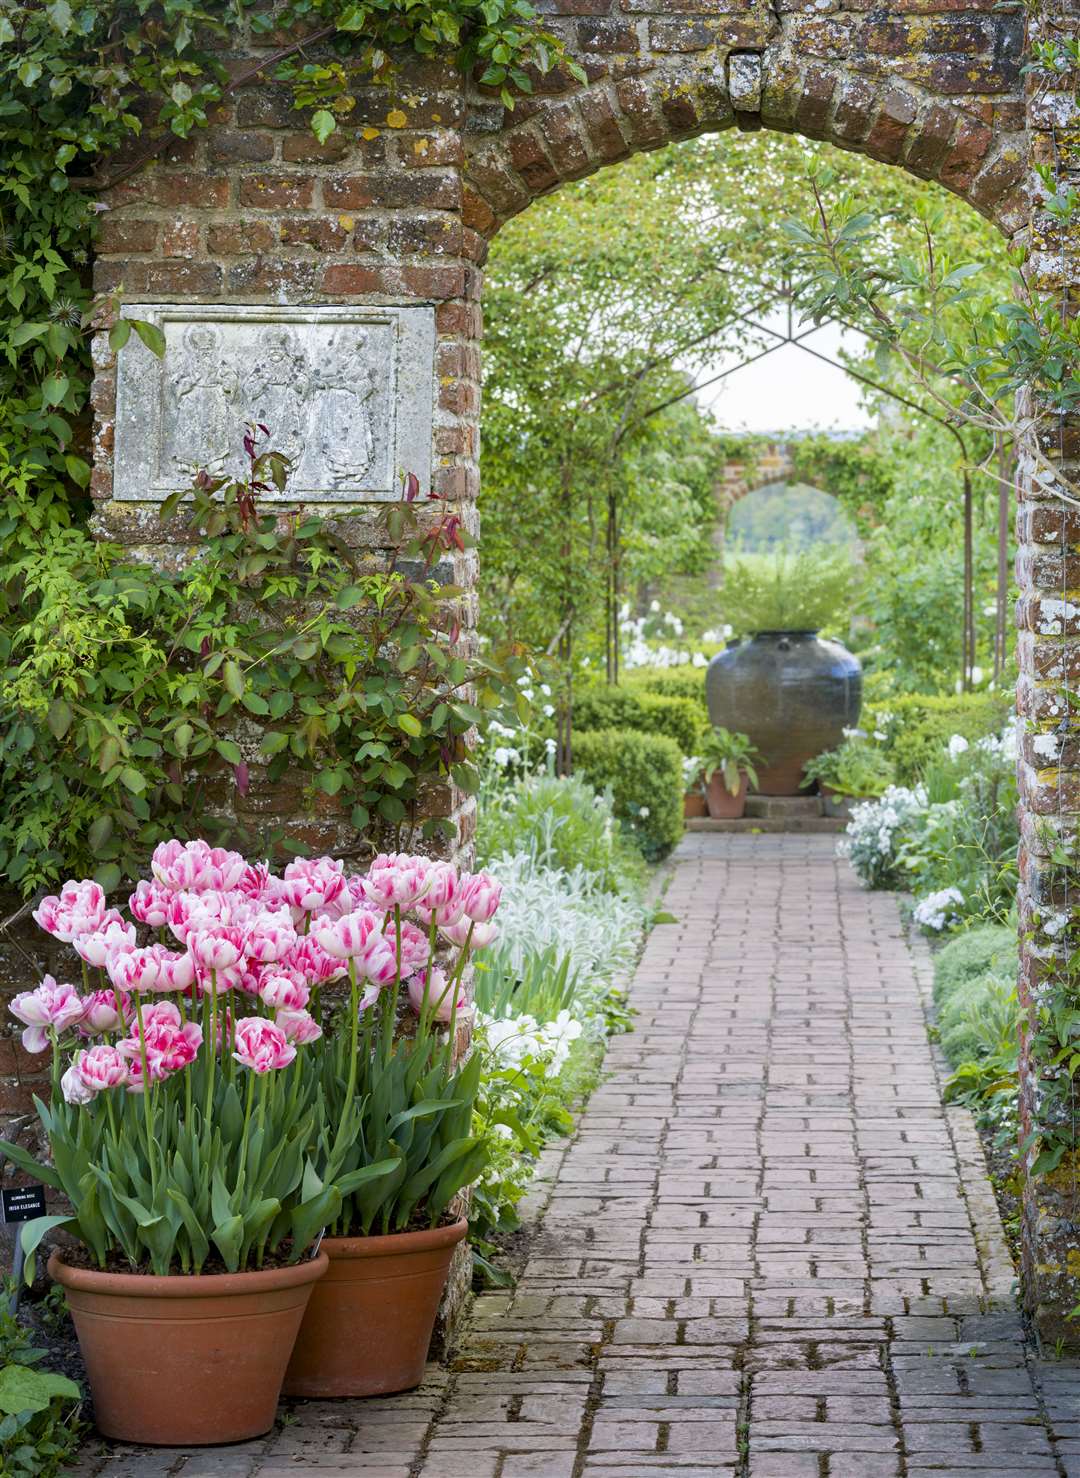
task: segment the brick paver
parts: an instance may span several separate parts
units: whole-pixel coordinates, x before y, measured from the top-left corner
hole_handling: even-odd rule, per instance
[[[263,1442],[198,1453],[121,1451],[88,1456],[80,1471],[106,1478],[281,1478],[304,1470],[329,1478],[634,1478],[736,1474],[743,1478],[900,1478],[923,1474],[1080,1475],[1080,1383],[1076,1367],[1027,1361],[985,1165],[967,1113],[945,1108],[923,1013],[930,975],[925,947],[905,943],[894,897],[862,892],[828,837],[693,835],[679,848],[666,901],[679,923],[655,928],[633,981],[634,1031],[611,1042],[606,1076],[558,1163],[520,1282],[512,1293],[481,1296],[451,1370],[434,1369],[420,1391],[390,1400],[296,1404],[282,1429]]]

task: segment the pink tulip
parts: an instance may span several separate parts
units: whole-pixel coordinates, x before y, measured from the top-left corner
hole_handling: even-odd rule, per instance
[[[322,1028],[306,1010],[283,1009],[276,1012],[275,1023],[282,1031],[289,1042],[298,1045],[305,1045],[322,1037],[323,1033]]]
[[[364,882],[364,891],[369,901],[382,911],[396,906],[404,910],[412,907],[423,898],[431,881],[432,865],[426,858],[403,854],[380,854],[373,861]]]
[[[131,1010],[131,1004],[126,992],[121,992],[121,1005],[125,1014],[121,1016],[117,1009],[116,994],[115,990],[101,989],[83,998],[84,1014],[78,1030],[84,1035],[94,1034],[116,1030],[125,1025],[127,1017]]]
[[[106,901],[103,889],[93,880],[78,881],[70,880],[64,884],[59,896],[49,895],[31,915],[40,927],[61,941],[70,943],[75,937],[95,932],[99,927],[106,913]]]
[[[233,1056],[237,1062],[259,1074],[287,1067],[296,1057],[296,1048],[287,1038],[283,1029],[275,1023],[261,1017],[249,1017],[237,1021],[235,1029],[235,1045]]]
[[[155,880],[141,880],[129,898],[129,910],[134,919],[152,928],[162,928],[168,923],[170,902],[175,895],[161,883]]]
[[[194,982],[196,971],[195,961],[191,953],[173,953],[160,946],[156,946],[160,971],[157,989],[181,992],[189,992]]]
[[[448,1024],[453,1012],[459,1019],[468,1008],[468,999],[462,987],[458,984],[456,1010],[453,999],[454,993],[451,989],[445,972],[436,967],[424,976],[415,977],[408,982],[407,990],[411,1007],[418,1016],[425,1007],[432,1013],[432,1019]]]
[[[187,942],[200,973],[208,974],[212,971],[221,972],[236,964],[243,956],[244,936],[240,929],[225,925],[215,927],[201,928],[190,931]]]
[[[485,924],[492,919],[500,904],[502,885],[485,871],[463,878],[463,910],[467,918],[479,924]]]
[[[292,908],[294,921],[299,925],[305,914],[329,914],[335,916],[342,911],[340,905],[348,906],[350,900],[343,873],[343,865],[339,860],[324,857],[316,859],[296,859],[285,867],[280,887],[281,894]]]
[[[84,1081],[80,1071],[79,1058],[85,1054],[80,1052],[61,1077],[60,1084],[64,1099],[70,1105],[83,1106],[91,1102],[95,1095],[95,1090]]]
[[[117,1044],[117,1050],[130,1064],[128,1090],[134,1092],[143,1092],[142,1061],[144,1049],[151,1083],[160,1081],[193,1061],[202,1042],[202,1029],[196,1022],[183,1022],[179,1009],[170,1001],[156,1001],[142,1010],[142,1040],[140,1040],[138,1022],[134,1023],[129,1036]]]
[[[312,985],[321,984],[340,979],[347,973],[343,962],[327,954],[314,935],[299,936],[296,944],[283,963],[291,973],[296,973]]]
[[[430,957],[430,947],[428,934],[408,920],[401,920],[401,976],[405,978],[422,971],[427,967]],[[387,940],[396,950],[396,934],[394,921],[390,920],[384,932]]]
[[[311,933],[325,952],[334,958],[346,960],[362,954],[371,935],[378,927],[378,916],[369,909],[363,909],[345,915],[335,920],[324,914],[312,921]]]
[[[189,891],[204,892],[208,890],[227,891],[237,886],[247,869],[247,862],[239,854],[222,848],[211,847],[203,840],[199,839],[185,843],[174,840],[160,844],[153,853],[151,864],[154,875],[160,883],[173,892]]]
[[[185,892],[172,895],[168,912],[168,922],[170,930],[180,943],[186,944],[189,935],[196,930],[235,925],[242,904],[248,902],[239,894],[226,894],[212,889],[203,893]]]
[[[262,963],[275,963],[284,959],[295,946],[298,936],[289,916],[285,915],[280,918],[270,913],[260,914],[248,930],[245,941],[244,952],[250,960]]]
[[[79,1075],[83,1083],[93,1094],[109,1088],[126,1085],[129,1075],[129,1067],[126,1060],[116,1047],[104,1044],[99,1044],[77,1054],[73,1067],[77,1066]]]
[[[134,925],[126,922],[117,910],[109,910],[102,920],[97,930],[74,938],[72,942],[74,949],[85,962],[99,969],[104,967],[109,956],[113,953],[134,949],[137,943],[137,933]]]
[[[467,916],[463,916],[456,924],[443,927],[440,932],[450,942],[463,948],[467,942],[472,950],[487,947],[497,936],[499,928],[492,922],[481,922],[473,923]]]
[[[249,864],[236,885],[237,890],[253,901],[264,902],[277,897],[280,889],[280,880],[275,877],[266,863]]]
[[[268,1006],[278,1011],[303,1012],[307,1006],[310,998],[310,991],[307,985],[287,975],[269,975],[262,983],[258,991],[259,998]]]
[[[161,962],[156,947],[116,951],[106,960],[106,969],[110,979],[118,989],[143,992],[155,990],[158,986],[161,973]]]
[[[43,1052],[48,1047],[50,1029],[59,1036],[82,1021],[85,1005],[71,984],[58,984],[51,975],[47,975],[35,990],[17,994],[9,1004],[9,1009],[15,1017],[26,1024],[21,1040],[26,1051],[33,1053]]]
[[[376,932],[370,936],[361,956],[357,957],[356,966],[358,975],[366,978],[377,986],[382,987],[392,984],[400,975],[395,947],[380,933]]]

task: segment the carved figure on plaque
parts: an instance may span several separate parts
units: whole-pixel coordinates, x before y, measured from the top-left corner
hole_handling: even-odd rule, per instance
[[[244,385],[245,418],[268,426],[273,446],[297,463],[303,454],[307,432],[313,383],[306,356],[293,333],[283,328],[273,328],[266,333],[261,344],[261,351]]]
[[[315,455],[324,469],[329,469],[332,485],[338,487],[362,480],[370,468],[374,457],[373,404],[376,388],[375,377],[369,361],[370,339],[362,330],[355,336],[344,331],[334,336],[326,362],[317,373],[318,396],[313,417]]]
[[[172,386],[173,407],[167,422],[168,465],[177,472],[188,474],[199,467],[215,474],[221,471],[229,453],[239,385],[238,374],[223,359],[220,333],[206,323],[189,326],[183,337],[181,358]]]

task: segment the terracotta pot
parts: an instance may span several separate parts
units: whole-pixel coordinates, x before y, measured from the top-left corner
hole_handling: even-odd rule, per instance
[[[313,1287],[330,1266],[325,1252],[291,1266],[235,1274],[166,1276],[115,1274],[68,1266],[54,1250],[48,1265],[51,1276],[64,1287],[86,1366],[98,1430],[108,1438],[137,1443],[186,1447],[248,1440],[266,1433],[274,1422],[285,1367]]]
[[[708,814],[706,799],[699,789],[694,791],[686,793],[684,797],[684,819],[703,817]]]
[[[284,1379],[284,1394],[299,1397],[364,1397],[413,1389],[422,1379],[435,1320],[454,1250],[467,1233],[467,1221],[463,1218],[448,1227],[378,1236],[324,1239],[321,1245],[331,1260],[328,1275],[313,1293]]]
[[[707,782],[706,791],[708,814],[713,819],[739,819],[745,814],[748,780],[743,774],[738,792],[733,794],[727,789],[721,770],[716,770]]]
[[[705,676],[710,723],[746,734],[763,758],[756,766],[758,777],[757,791],[766,795],[797,795],[804,784],[803,767],[809,759],[840,744],[845,727],[855,726],[861,703],[861,668],[857,659],[839,642],[822,640],[813,631],[759,632],[750,640],[728,648],[713,658]]]

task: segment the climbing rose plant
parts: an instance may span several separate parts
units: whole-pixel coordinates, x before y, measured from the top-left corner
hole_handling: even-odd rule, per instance
[[[74,1209],[28,1222],[23,1243],[31,1258],[45,1232],[63,1225],[84,1243],[97,1266],[119,1255],[135,1270],[190,1273],[222,1264],[229,1272],[262,1266],[267,1255],[296,1261],[327,1224],[401,1230],[415,1217],[436,1226],[457,1193],[485,1167],[487,1146],[470,1132],[480,1059],[454,1066],[455,1024],[472,1012],[461,978],[471,953],[494,940],[501,887],[494,878],[410,854],[380,854],[363,875],[328,857],[292,861],[279,875],[231,850],[172,839],[154,849],[150,877],[138,882],[123,914],[94,880],[70,881],[33,912],[38,925],[71,950],[82,987],[48,977],[10,1002],[28,1053],[52,1052],[52,1102],[36,1104],[51,1147],[52,1165],[40,1166],[17,1145],[0,1143],[10,1160],[64,1194]],[[411,1034],[394,1033],[399,1003],[407,1003],[417,1019]]]
[[[0,735],[0,781],[7,803],[0,821],[0,869],[26,893],[57,883],[74,864],[108,889],[136,874],[145,851],[176,832],[273,853],[296,847],[282,821],[245,808],[246,792],[280,785],[283,809],[336,816],[357,835],[388,829],[395,847],[451,827],[446,819],[417,823],[421,787],[440,779],[468,793],[479,783],[466,738],[484,716],[528,715],[519,680],[528,665],[520,652],[490,648],[473,656],[461,650],[461,609],[451,561],[466,545],[458,515],[406,477],[398,500],[370,513],[384,551],[379,565],[351,547],[336,520],[264,511],[259,498],[272,485],[287,489],[288,461],[265,445],[264,429],[252,426],[244,435],[248,471],[239,479],[199,477],[188,499],[167,499],[162,516],[186,518],[199,553],[182,570],[154,570],[126,561],[122,551],[70,530],[53,537],[49,563],[27,554],[8,568],[23,597],[0,641],[0,695],[12,719]]]

